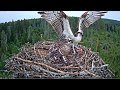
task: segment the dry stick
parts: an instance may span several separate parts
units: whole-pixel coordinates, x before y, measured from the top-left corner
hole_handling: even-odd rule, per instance
[[[34,44],[34,52],[36,56],[37,56],[35,48],[36,44]]]
[[[95,74],[90,72],[87,70],[86,69],[86,63],[87,63],[85,59],[85,65],[83,69],[85,72],[94,76],[98,76],[99,75],[95,75]],[[85,56],[87,56],[85,51],[84,57]]]
[[[83,58],[84,56],[85,58],[86,54],[86,50],[84,54],[84,55],[80,58],[82,62]]]
[[[44,69],[40,67],[39,68],[39,69],[45,72],[52,74],[59,75],[59,73],[52,72]],[[61,72],[61,74],[62,74],[62,73]]]
[[[89,70],[84,70],[85,72],[94,76],[101,77],[97,75],[95,75],[95,74],[88,71]]]
[[[48,73],[56,75],[60,75],[71,74],[75,74],[75,73],[60,73],[52,72],[48,70],[42,69],[44,68],[39,67],[40,69],[41,70]],[[77,74],[79,73],[76,73],[76,75]]]
[[[92,59],[93,59],[92,56],[93,56],[93,52],[88,59],[87,62]]]
[[[86,59],[85,61],[85,65],[84,70],[85,72],[94,76],[101,77],[97,75],[96,75],[93,73],[92,73],[85,69],[86,65]],[[92,58],[90,59],[93,59],[95,58],[95,56]],[[86,52],[85,55],[86,57]],[[93,54],[92,55],[93,57]]]
[[[41,55],[41,51],[39,49],[37,50],[39,55],[43,60],[45,57],[42,53]]]
[[[85,56],[86,58],[86,50],[84,54],[81,58],[81,62]]]
[[[15,58],[25,62],[32,63],[40,65],[45,66],[55,71],[62,73],[64,73],[64,72],[51,67],[43,63],[34,62],[29,60],[25,60],[21,58],[15,57]]]
[[[29,55],[28,54],[25,50],[25,47],[24,50],[25,54],[29,57],[32,57]]]
[[[40,49],[37,50],[41,58],[43,58],[43,56],[39,50]]]
[[[59,68],[65,68],[73,66],[73,64],[70,65],[61,67]]]
[[[60,67],[64,69],[70,69],[68,68],[75,69],[79,69],[81,67]]]
[[[41,57],[41,53],[38,48],[38,52]]]
[[[74,65],[70,64],[72,65],[61,67],[58,68],[81,68],[79,67],[71,67]]]
[[[91,58],[88,58],[87,62],[85,58],[85,67],[83,68],[87,68],[87,63],[88,63],[90,59],[94,59],[92,58],[93,54],[89,57]],[[90,69],[89,65],[88,66]]]
[[[77,60],[75,58],[75,60],[80,67],[80,61],[81,61],[82,61],[82,60],[85,55],[85,54],[79,59],[81,60],[79,61]]]
[[[115,74],[113,74],[111,70],[107,70],[111,73],[112,73],[113,76],[115,76]],[[100,61],[105,64],[105,63],[100,57]],[[98,68],[100,67],[95,67]]]
[[[80,73],[76,73],[64,72],[62,71],[51,67],[43,63],[33,62],[34,61],[25,60],[21,58],[15,57],[15,58],[25,62],[32,63],[40,65],[45,66],[48,68],[49,68],[60,73],[67,74],[78,74]]]
[[[61,54],[64,61],[66,64],[67,60],[66,59],[60,50],[59,48],[60,55]]]

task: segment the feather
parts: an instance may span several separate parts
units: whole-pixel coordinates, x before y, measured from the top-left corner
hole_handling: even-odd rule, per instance
[[[37,13],[40,14],[42,18],[46,20],[50,25],[51,23],[51,25],[55,31],[58,35],[58,36],[62,36],[64,30],[67,30],[67,27],[66,29],[63,21],[63,19],[68,20],[68,16],[62,11],[42,11]]]
[[[86,28],[87,28],[98,20],[103,16],[104,16],[104,14],[108,12],[105,11],[88,11],[86,12],[82,15],[81,16],[79,19],[79,29],[84,30]]]

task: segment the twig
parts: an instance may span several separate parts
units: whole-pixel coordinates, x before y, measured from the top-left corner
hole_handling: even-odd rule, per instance
[[[72,64],[68,66],[60,67],[61,68],[66,68],[67,69],[72,68],[76,68],[76,69],[81,67],[72,67],[73,65]]]
[[[65,72],[58,70],[47,65],[43,63],[39,63],[34,61],[26,60],[25,60],[21,58],[15,57],[15,58],[25,62],[32,63],[39,65],[41,65],[51,69],[60,73],[65,73]]]
[[[92,75],[96,77],[101,77],[97,75],[95,75],[95,74],[88,71],[89,70],[84,70],[85,72]]]
[[[18,71],[18,72],[22,71],[21,74],[26,75],[27,72],[29,74],[29,78],[31,78],[35,76],[37,76],[40,78],[64,78],[69,77],[69,78],[73,77],[70,75],[77,75],[77,78],[84,78],[91,77],[92,75],[93,79],[95,77],[106,76],[101,74],[106,74],[106,70],[101,72],[99,71],[102,70],[98,68],[102,68],[100,66],[105,64],[101,58],[96,54],[89,49],[81,45],[80,47],[82,47],[83,51],[83,53],[79,55],[79,54],[72,55],[74,54],[70,53],[69,54],[68,56],[62,52],[58,51],[54,51],[57,49],[59,50],[59,46],[61,47],[63,46],[58,44],[60,43],[59,41],[57,45],[59,45],[58,47],[53,45],[56,43],[52,43],[50,44],[47,42],[39,42],[37,43],[33,45],[29,48],[29,46],[23,48],[20,53],[19,53],[11,58],[10,59],[10,65],[8,66],[14,73]],[[93,71],[91,70],[92,66],[92,64],[91,66],[92,61],[95,66],[95,71]],[[81,77],[79,77],[81,73],[81,72],[85,71],[86,75]],[[66,62],[60,62],[64,60],[65,61],[71,62],[66,64],[64,63]],[[52,56],[46,58],[47,55],[51,55],[52,53]],[[58,56],[56,58],[56,60],[54,60],[54,56]],[[17,74],[17,77],[21,77],[21,76]],[[62,58],[59,56],[63,56]],[[108,77],[107,74],[106,77]],[[50,45],[49,47],[47,46]],[[51,50],[53,49],[53,51]],[[58,54],[55,54],[56,53]],[[64,65],[66,66],[63,66]],[[98,75],[99,74],[101,75]]]
[[[72,75],[80,74],[75,72],[74,73],[70,72],[64,72],[62,71],[49,66],[43,63],[39,63],[34,61],[34,62],[29,60],[25,60],[21,58],[15,57],[15,58],[28,63],[34,63],[35,64],[44,66],[58,72],[64,74],[74,74]]]
[[[41,56],[41,52],[38,50],[40,49],[37,50],[40,56]]]
[[[34,52],[37,57],[36,50],[35,51],[36,46],[35,48],[36,45],[35,43],[34,46]]]

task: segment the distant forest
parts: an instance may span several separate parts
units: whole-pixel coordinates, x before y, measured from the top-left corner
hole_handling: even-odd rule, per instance
[[[36,43],[37,41],[48,40],[57,40],[58,38],[57,34],[53,31],[52,27],[44,20],[40,18],[38,19],[33,19],[25,20],[27,19],[15,21],[10,22],[0,23],[0,70],[4,70],[5,60],[6,60],[13,55],[19,52],[19,48],[20,48],[28,42],[32,44]],[[118,21],[106,19],[100,19],[88,28],[84,33],[84,35],[81,42],[79,43],[87,47],[92,49],[92,51],[99,52],[100,57],[108,64],[109,64],[109,67],[115,75],[115,78],[120,78],[120,22]],[[76,17],[69,17],[71,28],[75,34],[76,30],[77,31],[78,18]],[[10,75],[6,72],[0,71],[0,78],[5,78],[9,76]]]

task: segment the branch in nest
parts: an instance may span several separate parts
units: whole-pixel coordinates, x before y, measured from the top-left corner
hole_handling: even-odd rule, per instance
[[[25,60],[21,58],[15,57],[15,58],[20,60],[24,62],[38,64],[36,65],[41,65],[46,67],[50,69],[63,74],[67,74],[78,75],[80,73],[76,72],[72,73],[73,72],[64,72],[62,71],[49,66],[43,63],[34,62],[29,60]]]
[[[43,63],[40,63],[28,60],[25,60],[21,58],[15,57],[15,58],[20,60],[24,62],[38,64],[36,65],[41,65],[51,69],[60,73],[65,73],[65,72],[58,70],[47,65]]]
[[[58,67],[61,68],[66,68],[67,69],[72,68],[75,69],[73,68],[77,69],[81,67],[73,67],[72,63],[71,65],[62,67]]]
[[[80,78],[82,72],[86,73],[85,77],[89,76],[90,78],[91,76],[96,78],[97,77],[102,77],[101,74],[104,74],[104,71],[100,71],[102,69],[99,69],[100,66],[105,64],[101,58],[96,54],[89,49],[83,46],[77,46],[81,48],[82,48],[84,52],[81,54],[77,53],[79,54],[74,55],[70,53],[68,55],[63,53],[64,52],[60,51],[59,52],[59,47],[54,47],[54,43],[50,44],[44,43],[46,42],[42,43],[41,42],[39,43],[34,44],[34,46],[30,47],[23,48],[20,53],[14,56],[13,57],[11,61],[10,59],[12,65],[8,67],[14,66],[12,67],[15,67],[11,70],[15,69],[16,70],[15,72],[21,68],[21,67],[23,68],[22,71],[24,71],[21,73],[25,74],[27,71],[30,72],[30,77],[35,76],[33,75],[38,75],[42,76],[39,78],[45,77],[43,76],[50,78],[48,77],[54,78],[55,75],[57,75],[60,77],[58,78],[66,77],[66,76],[71,78],[71,75],[76,75]],[[92,66],[92,62],[95,65],[96,71],[91,71]],[[47,59],[46,58],[47,54],[49,57],[50,51],[52,54],[52,56]],[[34,66],[31,68],[29,68],[29,65]],[[65,64],[66,60],[68,63],[69,64]],[[99,71],[100,73],[100,76],[97,75],[97,72],[99,75]],[[56,59],[54,60],[54,56],[56,56]],[[56,63],[52,62],[52,61],[53,59],[55,62]],[[59,58],[59,57],[63,56],[63,58]],[[57,49],[58,49],[58,51],[56,51],[54,50]],[[28,68],[25,67],[25,63],[26,65]],[[31,57],[34,59],[29,59]],[[49,45],[50,45],[50,47],[46,46]],[[64,59],[64,62],[60,62],[63,61]],[[23,70],[24,68],[26,71]],[[17,66],[20,65],[22,66]],[[51,50],[53,49],[53,51]],[[56,52],[52,52],[54,51]],[[45,55],[44,53],[45,51]],[[64,48],[63,49],[64,51]],[[58,61],[57,59],[58,58]],[[83,76],[84,78],[84,75]]]
[[[36,56],[37,56],[35,48],[36,46],[36,44],[34,44],[34,52]]]
[[[84,70],[85,72],[96,77],[101,77],[97,75],[95,75],[95,74],[88,71],[89,70]]]

